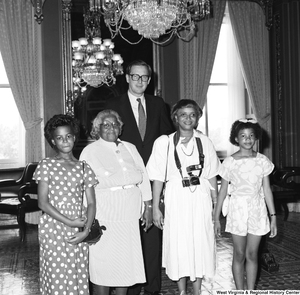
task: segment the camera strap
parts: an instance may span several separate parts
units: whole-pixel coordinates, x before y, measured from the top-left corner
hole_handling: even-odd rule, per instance
[[[182,179],[184,178],[182,172],[182,168],[176,148],[177,145],[179,141],[179,136],[178,132],[176,132],[173,138],[174,146],[174,156],[176,165],[181,175]],[[201,167],[199,171],[199,173],[198,177],[200,177],[204,166],[204,159],[203,148],[201,140],[199,137],[195,137],[199,155],[199,163]]]

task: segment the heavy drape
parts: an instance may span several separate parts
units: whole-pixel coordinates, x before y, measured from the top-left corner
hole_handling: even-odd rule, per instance
[[[39,25],[34,21],[33,8],[30,0],[14,1],[0,0],[0,48],[8,78],[15,101],[26,130],[26,152],[25,157],[27,163],[40,160],[43,156],[42,114],[43,100],[41,96],[42,91],[41,78],[41,59],[40,61],[41,52],[38,41],[38,35]]]
[[[214,61],[221,26],[225,9],[226,1],[222,0],[212,0],[213,8],[213,18],[199,22],[197,24],[198,29],[195,37],[190,42],[186,42],[179,40],[178,44],[180,76],[180,99],[194,99],[202,109],[205,103]]]
[[[255,115],[261,125],[267,132],[266,136],[271,134],[270,106],[271,102],[270,93],[270,76],[269,43],[269,33],[267,28],[265,25],[265,17],[262,8],[256,3],[245,1],[228,1],[229,13],[235,38],[237,43],[238,50],[241,60],[243,74],[248,91],[253,107]],[[271,148],[264,146],[264,154],[271,158]]]

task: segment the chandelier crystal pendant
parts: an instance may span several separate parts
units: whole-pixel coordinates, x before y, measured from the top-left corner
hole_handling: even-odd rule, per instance
[[[113,38],[118,34],[129,43],[134,44],[122,36],[122,30],[128,29],[128,27],[124,27],[123,23],[124,19],[128,22],[129,26],[138,31],[141,36],[150,39],[155,43],[160,44],[167,42],[175,35],[179,38],[187,41],[194,36],[196,26],[195,22],[203,20],[212,16],[212,6],[210,0],[90,0],[90,5],[97,6],[101,11],[104,17],[105,23],[109,29]],[[165,34],[168,38],[163,41],[157,39]]]
[[[120,54],[114,54],[114,43],[109,39],[102,40],[100,27],[101,13],[99,9],[95,6],[90,6],[90,9],[84,14],[85,38],[81,38],[78,40],[72,42],[73,57],[72,64],[74,93],[79,91],[84,92],[87,85],[97,88],[105,84],[111,86],[117,82],[115,76],[123,74],[123,60]]]

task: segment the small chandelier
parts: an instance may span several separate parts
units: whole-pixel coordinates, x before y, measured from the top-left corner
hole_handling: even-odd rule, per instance
[[[194,21],[199,21],[212,16],[212,6],[210,0],[90,0],[90,5],[99,9],[104,16],[105,24],[109,29],[113,38],[118,34],[129,43],[134,44],[140,42],[143,37],[151,39],[154,43],[161,44],[168,42],[174,35],[181,39],[187,41],[194,36],[196,26]],[[133,43],[122,35],[122,31],[127,29],[131,27],[139,33],[142,37],[138,42]],[[162,41],[158,40],[161,35],[168,36]],[[126,20],[129,26],[125,27],[123,21]]]
[[[114,54],[113,50],[114,48],[114,43],[109,39],[102,40],[100,27],[101,13],[95,6],[90,6],[90,8],[84,15],[85,37],[75,41],[72,41],[73,59],[72,63],[74,92],[82,91],[80,92],[85,92],[87,84],[96,88],[105,84],[111,86],[117,82],[115,76],[123,74],[123,69],[122,65],[123,61],[120,54]]]

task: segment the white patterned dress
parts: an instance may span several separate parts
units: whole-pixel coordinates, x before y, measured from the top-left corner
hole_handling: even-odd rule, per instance
[[[40,290],[42,295],[89,295],[88,254],[88,245],[85,243],[80,243],[76,245],[71,245],[64,240],[79,231],[78,228],[71,228],[44,213],[40,218],[39,229],[40,261]],[[82,212],[82,187],[91,187],[97,184],[97,180],[93,172],[88,164],[84,162],[84,172],[83,169],[83,162],[79,161],[77,165],[70,172],[64,167],[64,163],[52,158],[44,158],[38,165],[33,177],[37,182],[42,181],[47,183],[49,187],[48,197],[51,204],[62,214],[70,218],[74,219],[81,216]]]
[[[249,233],[255,235],[261,236],[264,235],[270,231],[270,223],[268,217],[264,194],[262,186],[263,177],[268,175],[274,170],[274,164],[265,156],[263,154],[257,153],[256,157],[250,158],[235,159],[231,156],[223,160],[222,167],[221,177],[230,182],[229,189],[231,196],[229,199],[229,209],[227,217],[225,231],[236,235],[245,236]]]

